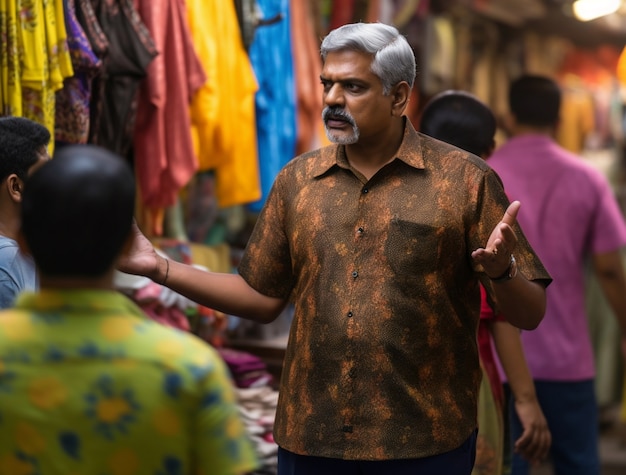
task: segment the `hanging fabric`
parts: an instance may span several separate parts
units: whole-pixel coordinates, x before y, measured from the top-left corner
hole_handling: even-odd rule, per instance
[[[262,195],[261,199],[248,206],[254,213],[261,209],[278,172],[295,154],[296,116],[295,111],[296,107],[291,28],[289,6],[289,0],[256,0],[260,15],[259,22],[271,18],[282,18],[277,22],[257,27],[249,52],[250,59],[260,88],[255,96],[257,139]]]
[[[198,161],[194,151],[191,133],[191,121],[189,109],[191,99],[207,80],[205,73],[194,49],[187,19],[187,13],[184,0],[164,0],[157,2],[150,0],[139,0],[136,6],[156,45],[159,55],[148,65],[146,78],[141,83],[134,137],[134,161],[142,205],[147,208],[165,208],[174,205],[181,189],[188,184],[198,168]]]
[[[81,12],[80,17],[85,18],[93,13],[91,5],[87,0],[63,0],[65,12],[65,21],[67,32],[67,42],[74,71],[74,75],[65,79],[63,88],[56,92],[55,133],[54,137],[57,143],[71,143],[75,144],[87,142],[89,133],[89,124],[91,92],[91,86],[92,80],[102,67],[102,61],[93,49],[89,39],[78,18],[77,11]]]
[[[131,0],[91,0],[97,20],[108,41],[108,49],[105,57],[101,74],[94,79],[92,99],[90,107],[90,127],[89,142],[104,147],[124,157],[128,156],[132,146],[137,104],[137,91],[150,63],[157,54],[154,42],[136,10]]]
[[[200,171],[214,171],[216,178],[216,194],[220,208],[245,204],[258,200],[261,195],[259,178],[254,97],[258,87],[255,76],[243,44],[233,1],[213,0],[187,0],[187,11],[194,47],[209,79],[193,98],[191,107],[192,127]]]
[[[291,28],[296,94],[296,111],[297,115],[296,130],[296,155],[304,153],[329,143],[325,135],[321,117],[323,105],[322,100],[322,90],[320,79],[322,64],[319,50],[320,46],[316,33],[311,3],[297,0],[290,0],[290,7]]]
[[[66,40],[66,33],[64,17],[64,6],[62,0],[21,2],[18,6],[16,0],[0,0],[0,18],[2,31],[6,31],[6,38],[0,45],[1,52],[2,90],[0,109],[3,114],[26,117],[43,125],[54,135],[55,119],[55,92],[62,88],[64,79],[70,77],[74,74]],[[53,153],[53,143],[48,150]]]

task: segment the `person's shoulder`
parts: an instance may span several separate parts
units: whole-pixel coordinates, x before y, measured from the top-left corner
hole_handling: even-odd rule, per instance
[[[208,343],[189,331],[166,326],[157,322],[150,320],[144,320],[141,331],[137,333],[137,338],[149,340],[153,344],[149,347],[154,349],[154,355],[157,359],[162,358],[167,365],[181,369],[187,369],[195,365],[208,365],[217,360],[221,360],[217,350]]]
[[[422,151],[424,155],[425,159],[436,160],[440,164],[451,161],[456,164],[460,163],[477,169],[484,172],[490,169],[489,165],[481,158],[467,151],[448,143],[422,133],[418,132],[421,144]]]
[[[607,175],[598,166],[593,164],[590,158],[576,154],[559,146],[559,150],[558,159],[563,171],[563,176],[567,176],[575,178],[579,181],[586,180],[592,186],[599,186],[603,187],[609,185],[609,181]]]
[[[11,256],[15,255],[18,251],[19,247],[16,241],[12,239],[5,236],[0,235],[0,255],[7,256]]]

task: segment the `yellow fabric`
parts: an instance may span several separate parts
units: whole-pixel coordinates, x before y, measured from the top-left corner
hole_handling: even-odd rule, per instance
[[[64,18],[64,8],[62,0],[47,1],[35,0],[21,4],[18,17],[15,0],[0,0],[0,14],[6,14],[9,34],[15,33],[14,41],[10,41],[7,64],[2,59],[2,77],[3,99],[2,110],[7,111],[13,115],[23,116],[42,124],[54,135],[55,103],[55,92],[63,87],[63,80],[74,75],[67,43],[67,37]],[[19,48],[24,52],[18,58],[12,58]],[[4,44],[1,57],[5,57]],[[49,153],[53,153],[51,140]]]
[[[563,81],[564,85],[563,90],[559,124],[556,137],[559,144],[568,150],[574,153],[579,153],[584,149],[585,139],[595,129],[594,110],[594,106],[591,94],[582,87],[581,79],[569,74]]]
[[[0,25],[0,29],[6,36],[6,44],[3,40],[0,44],[0,114],[7,115],[21,116],[22,112],[20,70],[19,53],[20,43],[18,36],[18,25],[17,6],[15,0],[0,0],[0,21],[4,20]]]
[[[617,66],[616,75],[618,79],[622,85],[626,85],[626,47],[624,47],[619,57]]]
[[[230,256],[230,248],[226,243],[214,246],[209,246],[197,243],[189,243],[189,247],[191,251],[193,264],[201,265],[214,272],[228,273],[232,272],[232,268]]]
[[[495,401],[488,374],[483,366],[481,361],[482,377],[478,401],[478,432],[476,456],[476,461],[471,475],[498,475],[503,473],[504,441],[504,426],[503,415],[498,405]]]
[[[209,79],[193,98],[191,106],[192,130],[200,171],[215,170],[217,179],[216,196],[221,207],[244,204],[258,200],[261,196],[258,162],[254,97],[258,87],[250,61],[243,45],[235,8],[233,2],[224,2],[220,0],[191,0],[186,3],[190,29],[197,54]]]

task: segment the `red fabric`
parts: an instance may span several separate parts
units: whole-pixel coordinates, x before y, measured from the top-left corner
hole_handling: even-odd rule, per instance
[[[164,208],[174,204],[180,191],[190,180],[198,169],[198,163],[193,146],[189,108],[192,96],[206,81],[204,70],[194,50],[187,22],[185,2],[181,0],[166,0],[160,1],[138,0],[139,13],[151,34],[160,53],[149,66],[147,77],[142,84],[140,92],[134,141],[136,174],[138,178],[141,199],[144,206],[151,208]]]
[[[316,39],[315,34],[310,4],[299,0],[290,0],[291,16],[291,28],[294,53],[293,57],[295,70],[297,105],[296,109],[297,121],[296,156],[318,147],[319,135],[318,130],[323,107],[319,77],[321,73],[322,65],[319,53],[319,45]]]
[[[487,299],[487,294],[483,286],[480,286],[481,296],[481,307],[480,320],[477,334],[479,351],[479,355],[485,370],[488,375],[494,398],[499,404],[503,404],[504,400],[504,396],[502,384],[496,364],[491,342],[492,340],[492,335],[489,327],[491,322],[504,319],[501,315],[495,315]]]
[[[332,5],[332,8],[330,20],[330,30],[334,29],[346,24],[353,22],[353,15],[355,7],[355,0],[335,0]]]

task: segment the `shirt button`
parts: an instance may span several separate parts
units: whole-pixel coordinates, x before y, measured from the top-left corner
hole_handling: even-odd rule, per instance
[[[357,271],[353,271],[352,274],[351,274],[353,278],[354,278],[358,277],[358,273]]]
[[[348,433],[352,433],[353,431],[353,426],[345,425],[342,427],[342,431]]]
[[[369,192],[368,188],[363,188],[362,193],[367,194]]]
[[[353,312],[349,311],[347,314],[347,317],[351,318],[352,316],[353,318]]]
[[[364,228],[362,227],[360,227],[357,229],[358,233],[362,233],[364,232]]]

